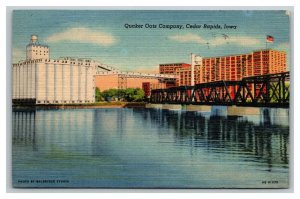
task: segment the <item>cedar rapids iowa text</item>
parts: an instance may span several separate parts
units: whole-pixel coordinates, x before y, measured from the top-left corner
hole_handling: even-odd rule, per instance
[[[144,28],[149,29],[186,29],[184,28],[191,29],[211,29],[209,30],[216,29],[237,29],[237,26],[235,25],[230,25],[226,24],[222,25],[218,24],[187,24],[183,25],[175,24],[148,24],[150,23],[142,24],[129,24],[127,23],[123,26],[127,29],[140,29]]]

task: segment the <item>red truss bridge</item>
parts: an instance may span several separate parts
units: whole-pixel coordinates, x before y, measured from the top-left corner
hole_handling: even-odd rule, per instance
[[[229,106],[233,105],[240,106],[267,107],[272,107],[289,108],[290,84],[290,76],[288,71],[283,73],[271,74],[266,75],[246,77],[239,81],[220,81],[197,84],[194,86],[187,86],[173,87],[165,89],[157,89],[151,91],[150,102],[153,103],[183,104],[204,105],[218,105]]]

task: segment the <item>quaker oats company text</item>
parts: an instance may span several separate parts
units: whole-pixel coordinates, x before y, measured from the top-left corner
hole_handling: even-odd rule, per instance
[[[129,29],[167,29],[171,30],[174,29],[206,29],[210,30],[215,29],[237,29],[238,27],[238,26],[230,24],[205,24],[207,23],[201,24],[186,24],[182,25],[178,24],[153,24],[149,23],[143,24],[133,24],[125,23],[124,26],[124,28]]]

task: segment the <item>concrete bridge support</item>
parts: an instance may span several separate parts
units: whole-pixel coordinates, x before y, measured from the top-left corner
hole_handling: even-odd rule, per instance
[[[178,110],[193,111],[206,112],[210,112],[212,107],[213,106],[203,105],[190,105],[172,104],[146,104],[146,108],[164,109],[174,110]]]
[[[206,112],[210,112],[212,107],[213,106],[203,105],[186,105],[186,109],[184,110],[189,111],[195,111]]]
[[[228,106],[227,109],[227,115],[230,116],[237,116],[254,115],[260,115],[260,108],[258,107],[242,107],[232,106]]]

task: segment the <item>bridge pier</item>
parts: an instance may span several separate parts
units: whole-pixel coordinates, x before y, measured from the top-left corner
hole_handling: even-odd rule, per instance
[[[178,110],[193,111],[206,112],[210,112],[212,108],[212,106],[204,105],[190,105],[172,104],[146,104],[146,108],[164,109],[173,110]]]
[[[153,104],[149,103],[151,104],[146,104],[145,108],[149,108],[162,109],[162,105],[164,104]]]
[[[162,104],[162,109],[175,110],[182,110],[182,105],[180,104]]]
[[[184,107],[180,104],[146,104],[145,108],[146,107],[147,108],[162,109],[177,110],[182,110],[183,108]]]
[[[188,111],[195,111],[206,112],[210,112],[212,108],[212,106],[204,105],[186,105],[185,110]]]
[[[237,116],[254,115],[260,115],[260,108],[258,107],[242,107],[232,106],[228,106],[227,109],[227,115],[230,116]]]

